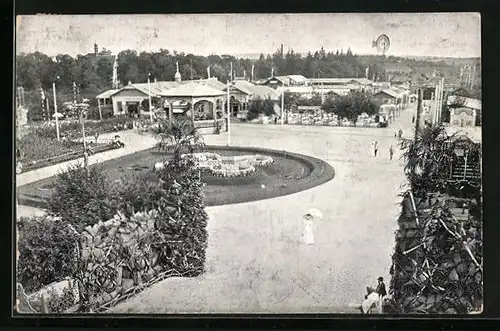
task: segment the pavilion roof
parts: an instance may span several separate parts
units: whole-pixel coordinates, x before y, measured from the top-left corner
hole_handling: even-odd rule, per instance
[[[106,91],[105,91],[96,96],[96,99],[106,99],[113,95],[114,94],[119,90],[115,89],[111,89]]]
[[[225,94],[222,91],[198,82],[189,82],[189,83],[164,91],[162,91],[159,93],[161,96],[172,97],[205,97],[220,96]]]

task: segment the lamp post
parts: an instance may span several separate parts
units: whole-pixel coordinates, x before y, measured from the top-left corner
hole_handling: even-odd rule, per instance
[[[283,88],[282,92],[281,103],[281,114],[280,118],[281,122],[281,126],[283,126],[284,122],[284,102],[285,92]]]
[[[149,109],[151,123],[153,123],[153,112],[152,108],[151,93],[150,77],[150,73],[148,73],[148,91]]]
[[[56,90],[56,86],[54,81],[53,83],[53,87],[54,105],[54,112],[56,127],[56,134],[58,142],[60,140],[59,125],[58,118],[57,105]],[[57,76],[56,80],[60,77],[58,76]]]
[[[230,90],[231,86],[229,80],[227,82],[227,134],[228,132],[227,138],[228,136],[227,145],[229,146],[231,142],[230,135]]]
[[[83,146],[84,154],[83,152],[84,162],[84,166],[88,174],[89,169],[88,168],[88,155],[86,141],[84,121],[85,123],[85,116],[83,108],[81,111],[80,109],[80,118],[82,129]]]

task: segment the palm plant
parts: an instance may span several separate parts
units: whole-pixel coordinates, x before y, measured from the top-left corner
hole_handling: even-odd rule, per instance
[[[156,146],[159,149],[163,151],[173,152],[175,161],[181,158],[182,153],[192,153],[205,147],[205,144],[202,136],[194,125],[191,119],[185,116],[178,117],[171,121],[167,120],[161,122],[153,128],[153,132],[156,134],[158,142]]]
[[[449,180],[451,165],[455,157],[453,149],[452,137],[447,134],[442,126],[427,126],[418,131],[416,139],[403,141],[401,144],[405,161],[405,172],[415,195],[419,195],[423,192],[429,192],[442,191],[445,187],[446,180]]]

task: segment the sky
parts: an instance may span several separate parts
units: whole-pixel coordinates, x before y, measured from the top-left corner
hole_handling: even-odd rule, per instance
[[[156,51],[161,48],[199,55],[220,54],[274,53],[283,43],[285,52],[290,48],[297,52],[317,51],[322,47],[327,51],[350,48],[356,54],[376,54],[376,49],[372,47],[372,41],[382,34],[386,34],[392,42],[386,55],[403,56],[481,57],[480,13],[334,13],[330,14],[181,14],[159,15],[37,15],[17,17],[16,36],[16,53],[39,51],[48,55],[69,54],[73,56],[93,52],[94,42],[116,54],[125,49],[133,49],[139,51]]]

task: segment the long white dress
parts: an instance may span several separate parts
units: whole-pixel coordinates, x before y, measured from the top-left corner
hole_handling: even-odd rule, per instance
[[[375,307],[376,309],[379,304],[379,295],[375,292],[371,292],[367,297],[362,303],[362,310],[364,314],[368,314],[372,313],[372,312]]]
[[[303,239],[305,244],[310,245],[314,244],[313,224],[312,220],[310,220],[304,219],[304,227],[302,235]]]

